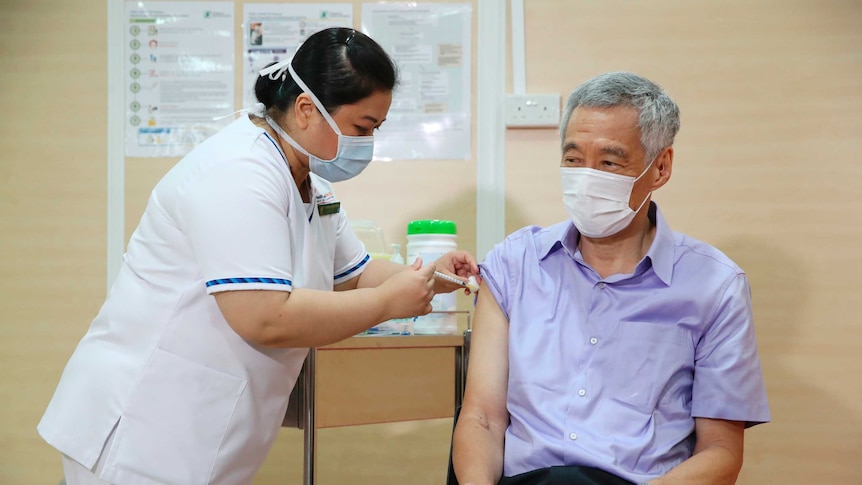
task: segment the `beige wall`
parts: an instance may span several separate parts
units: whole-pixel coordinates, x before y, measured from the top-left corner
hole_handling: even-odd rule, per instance
[[[0,18],[0,165],[0,484],[56,484],[61,476],[58,457],[36,435],[35,426],[50,397],[64,363],[100,305],[105,293],[106,171],[105,167],[106,121],[105,2],[19,1],[2,3]]]
[[[774,421],[747,434],[746,463],[740,483],[862,483],[862,378],[862,331],[852,300],[861,289],[856,274],[862,267],[862,166],[857,159],[862,150],[862,4],[856,1],[717,0],[712,2],[597,0],[529,0],[526,7],[527,91],[568,93],[578,82],[606,70],[635,70],[661,83],[680,103],[683,118],[672,181],[655,196],[673,228],[719,246],[747,270],[751,278],[758,336]],[[106,170],[106,10],[104,1],[19,0],[3,4],[0,41],[0,228],[0,484],[56,483],[61,475],[58,457],[33,431],[64,364],[105,294]],[[475,166],[470,162],[374,164],[362,177],[337,187],[352,217],[378,220],[393,243],[411,218],[430,216],[451,218],[459,222],[461,247],[475,247]],[[320,484],[443,483],[451,424],[448,419],[325,430],[319,433]],[[507,232],[527,224],[548,224],[565,218],[559,195],[557,133],[553,130],[509,130],[506,142]],[[284,429],[256,483],[300,483],[301,434]],[[135,159],[127,162],[127,234],[135,226],[150,188],[173,161]]]

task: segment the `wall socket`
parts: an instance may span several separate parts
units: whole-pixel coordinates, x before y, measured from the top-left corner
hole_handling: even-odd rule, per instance
[[[506,126],[510,128],[559,128],[561,109],[561,94],[507,94],[506,99],[505,116]]]

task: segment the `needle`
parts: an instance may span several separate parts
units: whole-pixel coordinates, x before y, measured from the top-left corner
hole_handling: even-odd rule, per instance
[[[434,276],[437,278],[454,283],[467,288],[474,293],[479,290],[479,286],[476,282],[475,277],[471,276],[466,283],[461,280],[438,271],[434,271]]]

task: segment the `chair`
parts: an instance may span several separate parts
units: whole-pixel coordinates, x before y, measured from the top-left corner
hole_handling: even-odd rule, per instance
[[[468,327],[464,333],[464,341],[461,359],[460,360],[460,368],[458,373],[462,379],[460,386],[460,395],[458,399],[458,403],[455,409],[453,419],[453,437],[454,435],[454,430],[460,414],[466,380],[467,370],[469,358],[472,329],[471,328],[468,321]],[[450,445],[448,467],[446,485],[459,485],[455,475],[452,460],[452,441],[450,438]]]
[[[452,459],[452,443],[450,440],[450,447],[446,485],[458,485],[458,482],[454,472],[453,464]],[[456,409],[454,414],[453,421],[453,437],[454,435],[454,430],[458,420],[459,415],[461,410],[460,404]]]

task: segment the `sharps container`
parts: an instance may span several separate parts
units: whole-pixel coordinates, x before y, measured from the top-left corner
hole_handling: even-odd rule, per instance
[[[406,264],[412,264],[417,257],[421,257],[424,265],[434,261],[447,252],[457,249],[457,232],[456,225],[453,221],[432,219],[434,220],[415,220],[410,222],[407,227]],[[414,323],[414,334],[420,335],[449,334],[457,334],[457,316],[453,313],[435,313],[440,312],[455,311],[457,303],[456,292],[442,294],[436,294],[432,300],[432,313],[418,317]]]

